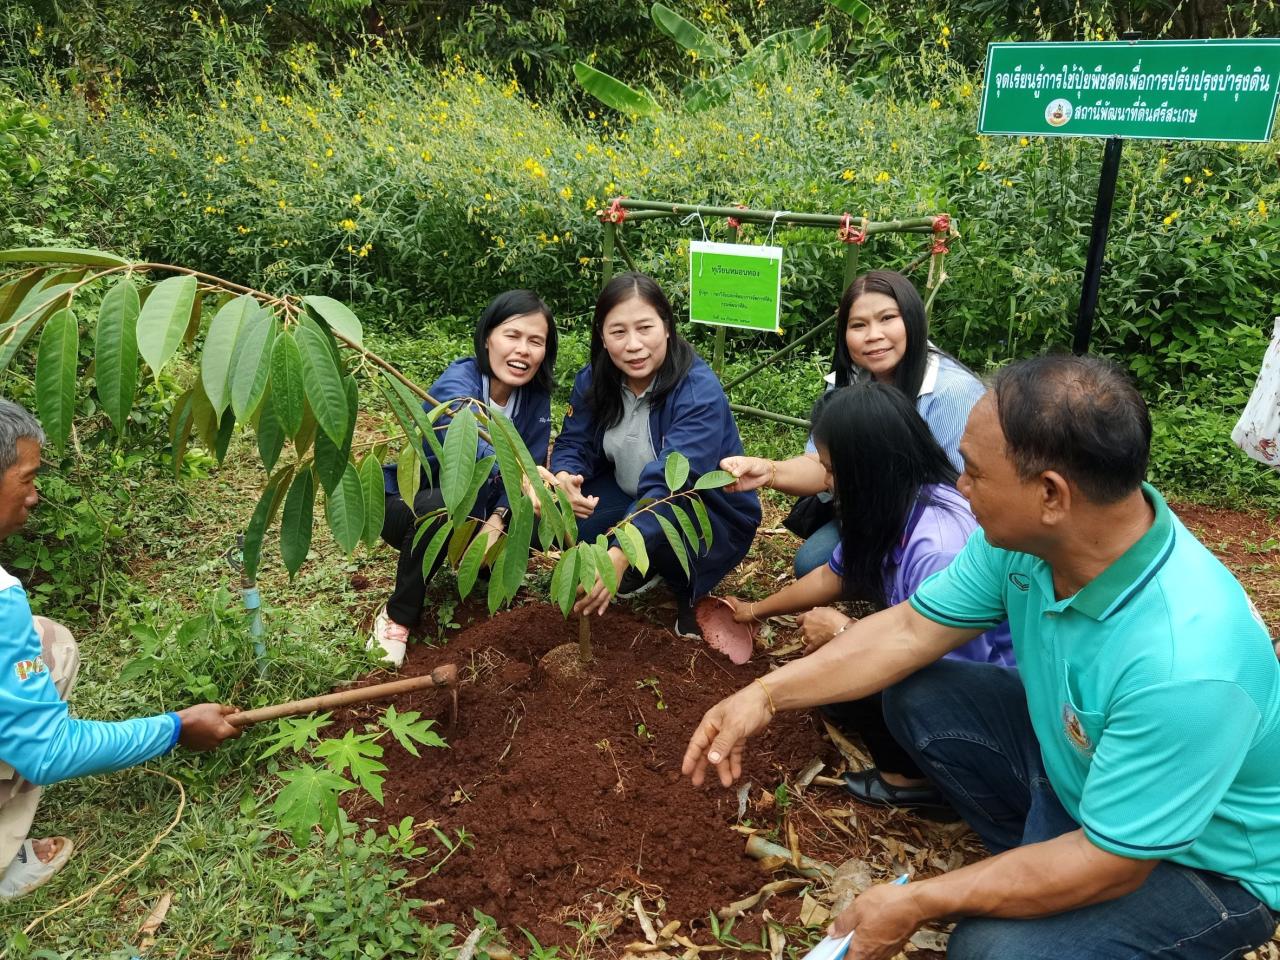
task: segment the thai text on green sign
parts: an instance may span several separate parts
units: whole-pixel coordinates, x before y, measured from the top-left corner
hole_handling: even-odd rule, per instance
[[[1270,138],[1280,87],[1280,39],[1248,39],[1244,40],[1046,43],[989,43],[978,133],[1007,134],[1262,142]]]
[[[690,318],[693,322],[774,332],[781,332],[780,321],[782,248],[774,246],[751,246],[702,241],[690,242]]]

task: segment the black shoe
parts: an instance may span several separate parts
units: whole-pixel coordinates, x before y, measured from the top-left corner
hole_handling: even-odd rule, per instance
[[[688,597],[677,597],[677,618],[675,628],[676,636],[698,639],[703,639],[694,611],[694,605]]]
[[[934,786],[905,787],[892,785],[883,779],[877,769],[871,768],[863,771],[846,773],[844,777],[846,790],[858,801],[866,805],[910,810],[926,818],[941,822],[953,822],[959,818]]]
[[[629,567],[623,574],[617,591],[615,595],[620,598],[630,598],[644,593],[656,586],[659,580],[657,573],[651,570],[648,575],[641,575],[635,568]]]

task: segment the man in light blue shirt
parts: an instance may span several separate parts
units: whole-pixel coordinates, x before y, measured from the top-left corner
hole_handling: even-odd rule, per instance
[[[891,731],[995,855],[947,875],[867,890],[833,925],[839,935],[852,931],[851,960],[892,957],[920,923],[960,917],[947,951],[950,960],[1116,960],[1156,956],[1218,960],[1242,955],[1270,938],[1280,917],[1280,667],[1266,630],[1235,578],[1177,521],[1156,491],[1144,483],[1151,431],[1145,404],[1117,367],[1093,358],[1043,357],[1006,366],[971,415],[960,447],[966,466],[959,484],[981,526],[950,566],[928,578],[908,601],[864,619],[821,650],[772,674],[712,708],[691,740],[683,768],[699,783],[710,760],[726,784],[739,773],[744,739],[765,725],[774,711],[866,695],[888,685],[883,711]],[[938,658],[1006,617],[1010,625],[1019,672]]]
[[[66,837],[33,840],[28,837],[43,786],[74,777],[117,770],[168,752],[177,742],[190,749],[207,750],[241,733],[224,719],[233,707],[205,703],[176,712],[112,723],[76,719],[70,715],[66,699],[74,685],[79,664],[78,648],[69,631],[62,625],[32,614],[25,591],[16,578],[0,567],[0,869],[0,899],[18,898],[51,878],[72,854],[72,842]],[[38,501],[35,483],[44,435],[38,422],[22,406],[0,399],[0,540],[19,530]]]

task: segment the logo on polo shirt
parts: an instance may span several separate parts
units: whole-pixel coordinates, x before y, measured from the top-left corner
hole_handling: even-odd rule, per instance
[[[1026,574],[1018,572],[1009,573],[1009,580],[1016,588],[1023,592],[1028,592],[1031,583],[1030,579]]]
[[[1063,703],[1062,718],[1064,731],[1068,739],[1076,750],[1086,756],[1091,756],[1094,750],[1094,745],[1085,731],[1075,710],[1069,703]]]
[[[41,655],[31,659],[21,660],[14,663],[14,670],[20,682],[24,682],[30,678],[46,672],[47,667]]]

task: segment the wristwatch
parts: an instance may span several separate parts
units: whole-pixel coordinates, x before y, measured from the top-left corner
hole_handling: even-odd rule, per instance
[[[491,517],[497,517],[500,522],[505,526],[510,515],[510,508],[503,506],[498,506],[492,513]]]

